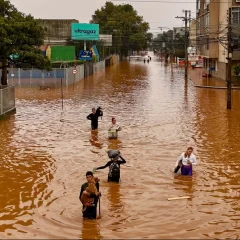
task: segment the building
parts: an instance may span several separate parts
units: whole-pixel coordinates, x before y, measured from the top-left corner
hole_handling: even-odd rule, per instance
[[[44,44],[53,45],[66,45],[67,41],[71,39],[71,24],[74,23],[79,23],[79,21],[74,19],[39,19],[40,24],[45,30]]]
[[[240,41],[238,40],[240,35],[240,0],[227,0],[223,1],[209,0],[196,0],[196,41],[197,53],[203,57],[203,64],[205,72],[212,74],[212,76],[226,80],[227,78],[227,53],[228,41],[227,37],[229,28],[228,27],[228,22],[229,10],[233,18],[231,18],[231,26],[233,30],[232,38],[236,40],[232,42],[234,50],[232,60],[232,65],[236,65],[236,62],[240,60]]]
[[[193,47],[196,47],[196,20],[190,20],[189,25],[189,45]]]

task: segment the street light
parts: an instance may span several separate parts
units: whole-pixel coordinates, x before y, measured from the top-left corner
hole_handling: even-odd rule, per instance
[[[163,28],[168,29],[171,31],[172,31],[172,39],[171,43],[172,47],[172,58],[173,60],[174,50],[173,42],[174,36],[174,30],[167,27],[157,27],[160,28],[161,31]]]

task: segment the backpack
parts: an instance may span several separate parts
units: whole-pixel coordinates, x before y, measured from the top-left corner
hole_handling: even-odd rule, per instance
[[[120,167],[118,163],[117,162],[113,162],[110,166],[109,171],[109,177],[112,178],[112,177],[116,178],[120,178]]]

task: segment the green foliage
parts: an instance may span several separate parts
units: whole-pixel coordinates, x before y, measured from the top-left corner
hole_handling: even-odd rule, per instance
[[[179,33],[175,35],[173,41],[172,38],[172,30],[171,30],[167,32],[163,32],[163,34],[159,34],[157,37],[152,40],[152,43],[153,49],[157,49],[158,51],[162,50],[160,51],[165,54],[169,54],[172,53],[173,50],[176,57],[181,57],[182,59],[185,55],[185,37],[181,36],[180,35]],[[163,49],[162,46],[163,41],[165,43],[165,47]]]
[[[147,42],[152,39],[152,35],[146,32],[149,30],[149,24],[143,21],[143,17],[137,15],[137,11],[129,4],[115,5],[111,2],[106,2],[104,7],[95,11],[95,13],[92,17],[91,23],[98,23],[100,26],[100,34],[113,34],[113,47],[117,53],[126,56],[128,55],[128,50],[135,50],[133,51],[145,50],[147,47]]]
[[[238,64],[233,66],[234,75],[238,77],[240,73],[240,67],[239,62]]]
[[[8,0],[0,0],[0,34],[1,38],[0,45],[0,60],[2,63],[2,74],[1,83],[6,86],[7,82],[7,68],[10,63],[14,64],[18,67],[28,68],[31,67],[37,68],[42,70],[45,69],[49,71],[51,64],[48,58],[42,54],[38,47],[43,44],[44,34],[43,28],[39,25],[38,21],[34,19],[31,15],[25,15],[17,10]],[[20,56],[16,59],[11,59],[9,56],[12,54],[17,54]]]

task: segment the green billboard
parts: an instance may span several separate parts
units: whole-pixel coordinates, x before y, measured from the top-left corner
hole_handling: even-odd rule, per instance
[[[74,60],[76,59],[75,52],[75,46],[51,46],[51,60],[52,62],[59,61],[67,61]]]
[[[92,24],[76,23],[72,23],[71,28],[71,34],[72,40],[99,40],[99,24]]]

